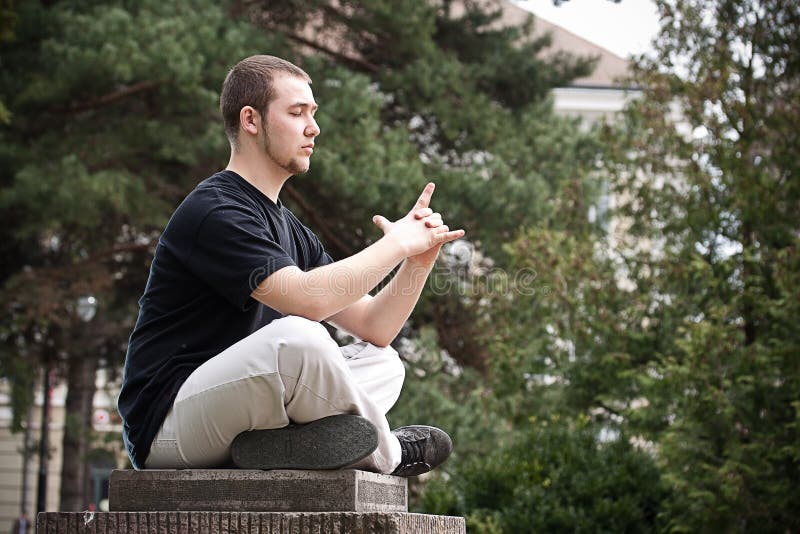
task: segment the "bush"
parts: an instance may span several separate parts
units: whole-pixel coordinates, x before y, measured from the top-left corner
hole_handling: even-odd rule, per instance
[[[604,443],[597,440],[601,428],[585,418],[563,419],[556,416],[546,420],[532,419],[527,427],[516,430],[512,445],[499,447],[494,454],[483,457],[474,457],[450,468],[453,474],[449,481],[437,479],[427,484],[422,497],[422,505],[426,512],[466,516],[470,531],[478,533],[552,531],[595,532],[647,532],[656,530],[659,509],[667,493],[660,482],[659,472],[652,458],[646,453],[635,448],[622,436]]]

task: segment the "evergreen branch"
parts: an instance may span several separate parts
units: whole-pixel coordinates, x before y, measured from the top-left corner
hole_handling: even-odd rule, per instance
[[[136,252],[146,250],[152,246],[152,243],[131,243],[119,245],[116,245],[108,249],[100,251],[81,260],[79,263],[93,263],[113,255],[120,253],[131,252]]]
[[[605,403],[599,400],[595,399],[595,402],[598,406],[600,408],[615,416],[623,417],[623,415],[620,411],[613,408],[609,406]]]
[[[324,53],[349,65],[360,70],[375,73],[379,72],[379,67],[376,65],[363,59],[347,55],[337,51],[294,33],[285,32],[285,35],[290,39],[298,43],[302,44],[320,52]]]
[[[61,111],[76,112],[87,111],[105,106],[132,95],[149,91],[159,86],[162,82],[155,80],[146,80],[117,90],[97,98],[86,101],[71,104],[68,108]]]
[[[349,30],[360,33],[362,39],[375,41],[373,44],[380,38],[389,39],[390,35],[378,26],[357,18],[354,10],[349,13],[346,13],[331,4],[324,4],[319,7],[325,14],[327,18],[331,18],[343,26],[343,34]]]

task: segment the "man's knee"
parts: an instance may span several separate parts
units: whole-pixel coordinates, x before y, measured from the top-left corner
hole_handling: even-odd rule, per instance
[[[278,359],[281,353],[290,353],[303,358],[307,355],[312,358],[318,354],[333,354],[339,349],[322,324],[301,317],[293,316],[286,316],[263,327],[203,365],[214,375],[223,374],[225,380],[233,379],[227,375],[234,373],[244,376],[268,374],[277,372],[280,365]]]
[[[277,345],[278,364],[281,374],[299,379],[300,374],[315,375],[341,372],[345,368],[338,345],[329,334],[326,328],[319,323],[297,316],[286,316],[271,324],[274,337],[273,340]]]
[[[323,325],[318,322],[297,316],[286,316],[274,322],[270,326],[274,326],[272,332],[282,348],[288,348],[295,352],[311,357],[338,354],[338,346]]]

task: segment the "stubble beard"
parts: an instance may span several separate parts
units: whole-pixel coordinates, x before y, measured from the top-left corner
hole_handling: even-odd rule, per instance
[[[266,125],[262,123],[263,142],[262,147],[268,157],[276,163],[280,167],[292,175],[302,174],[309,170],[309,166],[304,164],[297,158],[293,157],[283,160],[276,154],[272,150],[269,135],[266,128]]]

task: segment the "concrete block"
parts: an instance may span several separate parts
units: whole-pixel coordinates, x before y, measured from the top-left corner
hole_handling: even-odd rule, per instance
[[[407,479],[357,470],[313,471],[283,470],[266,471],[256,470],[116,470],[111,473],[109,487],[109,510],[114,511],[195,511],[321,512],[330,511],[375,512],[404,512],[408,511],[407,496]]]
[[[58,512],[44,512],[37,516],[37,534],[44,534],[187,534],[191,533],[292,534],[306,533],[329,534],[466,534],[464,518],[395,512],[391,513],[323,512],[310,513],[234,512],[87,512],[80,513]]]

